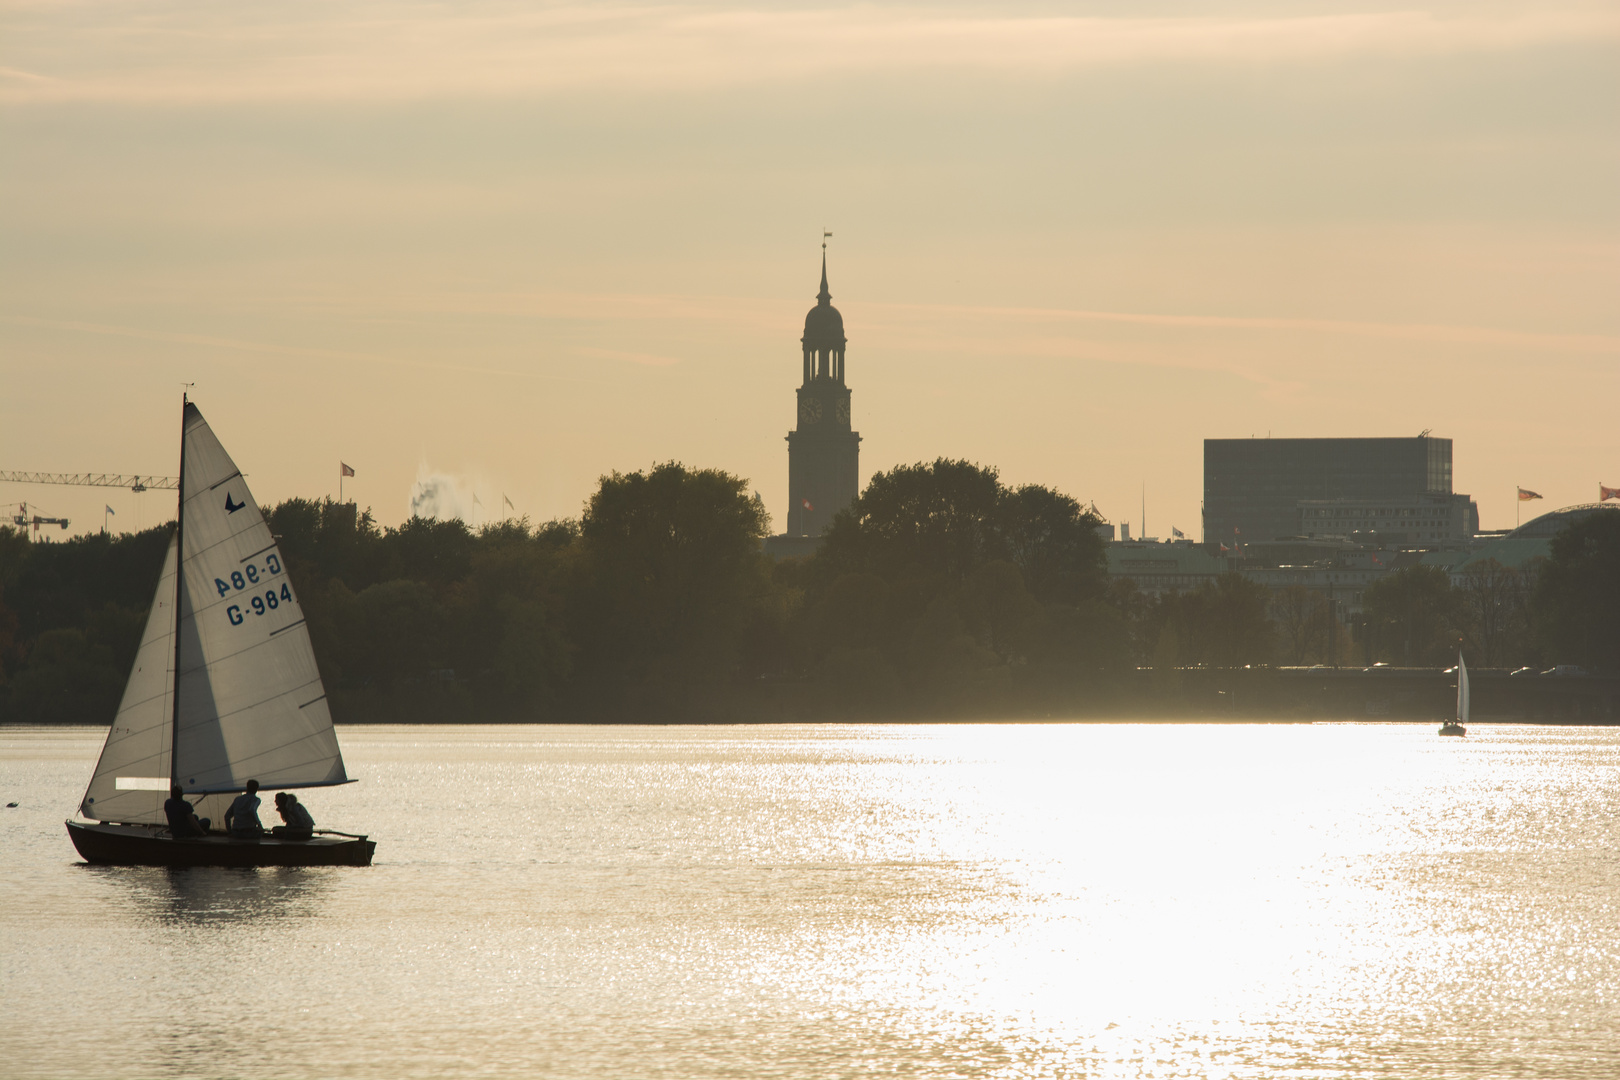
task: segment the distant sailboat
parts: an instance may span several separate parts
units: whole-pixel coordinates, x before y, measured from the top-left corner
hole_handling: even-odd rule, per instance
[[[79,810],[91,823],[68,821],[68,832],[80,854],[89,862],[134,865],[369,865],[376,845],[367,838],[321,830],[310,840],[171,835],[163,807],[171,786],[180,786],[188,799],[241,793],[252,778],[266,791],[345,784],[347,777],[305,621],[274,539],[239,471],[193,403],[183,404],[179,518],[125,693]]]
[[[1470,694],[1469,677],[1465,661],[1459,651],[1458,675],[1457,712],[1455,720],[1443,723],[1438,733],[1443,736],[1463,736],[1467,734],[1466,724],[1469,718],[1470,704]]]

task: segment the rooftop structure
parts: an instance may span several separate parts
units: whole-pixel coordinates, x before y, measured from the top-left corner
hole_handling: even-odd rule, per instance
[[[1427,553],[1422,557],[1423,564],[1443,567],[1451,576],[1454,584],[1461,585],[1470,573],[1493,562],[1508,570],[1533,570],[1536,562],[1551,555],[1552,539],[1563,529],[1596,513],[1620,513],[1620,506],[1606,506],[1594,503],[1571,506],[1544,514],[1505,534],[1479,538],[1479,542],[1467,550]]]
[[[1620,512],[1620,505],[1590,503],[1573,505],[1543,514],[1519,526],[1507,535],[1516,539],[1539,538],[1551,538],[1565,528],[1597,513]]]

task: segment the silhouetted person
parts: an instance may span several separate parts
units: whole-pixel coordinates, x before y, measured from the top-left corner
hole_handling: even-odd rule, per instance
[[[255,838],[263,835],[264,830],[258,818],[258,810],[261,802],[256,793],[259,787],[258,781],[250,779],[247,783],[245,792],[234,800],[224,815],[225,826],[231,836],[243,838]]]
[[[196,837],[207,835],[211,821],[198,818],[192,805],[184,799],[182,787],[175,785],[170,790],[171,797],[164,803],[164,811],[168,820],[170,832],[176,838]]]
[[[278,792],[275,797],[275,804],[284,824],[273,828],[271,833],[280,838],[296,840],[307,840],[313,837],[314,823],[311,815],[294,794],[287,792]]]

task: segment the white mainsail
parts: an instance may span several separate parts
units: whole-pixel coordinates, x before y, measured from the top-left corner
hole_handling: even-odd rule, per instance
[[[243,477],[194,405],[186,404],[183,429],[177,728],[173,775],[188,795],[238,790],[251,778],[267,789],[342,784],[348,782],[303,614],[276,545]]]
[[[1457,722],[1465,724],[1469,721],[1470,699],[1470,693],[1469,678],[1465,662],[1459,652],[1458,677],[1457,713]]]
[[[80,807],[85,818],[131,822],[164,822],[162,806],[171,782],[172,706],[177,548],[176,540],[171,538],[155,595],[128,682],[101,755]]]

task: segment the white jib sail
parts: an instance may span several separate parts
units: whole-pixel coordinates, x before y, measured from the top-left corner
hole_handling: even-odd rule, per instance
[[[183,464],[178,733],[174,776],[188,795],[241,789],[249,778],[270,789],[341,784],[347,778],[304,618],[278,549],[241,474],[194,405],[186,405]]]
[[[1470,699],[1470,693],[1469,678],[1465,662],[1459,653],[1458,677],[1457,720],[1465,724],[1469,721]]]
[[[172,675],[174,658],[176,543],[171,537],[161,575],[136,657],[117,713],[80,808],[83,815],[89,819],[131,822],[164,822],[162,807],[171,782]]]

